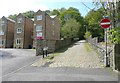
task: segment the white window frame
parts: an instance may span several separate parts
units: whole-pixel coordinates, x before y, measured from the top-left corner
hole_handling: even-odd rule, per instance
[[[37,37],[42,37],[43,35],[43,33],[42,32],[38,32],[36,33]]]
[[[17,33],[22,33],[22,28],[17,28]]]
[[[0,35],[4,35],[4,31],[2,30],[0,30]]]
[[[42,25],[37,25],[36,28],[37,33],[38,31],[42,31]]]
[[[2,21],[1,25],[5,25],[5,21]]]
[[[0,40],[0,46],[3,46],[4,44],[4,40]]]
[[[38,15],[37,18],[37,20],[42,20],[42,15]]]
[[[17,38],[16,41],[16,45],[20,45],[21,43],[21,38]]]
[[[17,21],[17,23],[22,23],[22,18],[18,18]]]

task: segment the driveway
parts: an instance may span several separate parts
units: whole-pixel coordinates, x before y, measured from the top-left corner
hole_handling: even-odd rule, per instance
[[[35,54],[36,56],[36,51],[31,49],[0,49],[0,62],[1,62],[0,66],[0,70],[2,70],[0,73],[2,73],[2,76],[5,76],[13,72],[14,72],[19,69],[28,65],[32,64],[32,63],[40,58],[40,56],[36,57]]]

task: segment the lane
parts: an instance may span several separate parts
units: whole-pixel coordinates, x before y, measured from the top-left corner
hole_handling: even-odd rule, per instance
[[[88,47],[85,41],[86,40],[81,40],[83,41],[79,41],[77,42],[67,50],[63,53],[61,53],[58,57],[57,55],[54,59],[54,62],[48,66],[53,67],[73,67],[88,68],[103,68],[103,63],[100,62],[99,56],[95,51],[91,49],[90,51],[86,49],[88,48]]]

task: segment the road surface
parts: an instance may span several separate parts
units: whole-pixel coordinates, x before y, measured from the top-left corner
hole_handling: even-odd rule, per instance
[[[0,72],[1,73],[3,77],[10,74],[11,73],[12,73],[19,69],[31,64],[35,61],[39,59],[40,57],[39,56],[37,57],[35,56],[36,52],[35,50],[29,49],[0,49],[0,62],[1,62],[0,66],[0,70],[3,70],[1,71]],[[1,75],[0,77],[1,79]]]
[[[100,62],[99,64],[99,59],[96,57],[98,57],[95,52],[92,51],[87,53],[86,50],[84,43],[86,42],[80,41],[76,43],[71,47],[67,49],[65,52],[54,58],[56,60],[53,63],[49,64],[46,65],[48,66],[38,66],[40,65],[32,66],[30,65],[23,68],[15,72],[4,77],[3,76],[3,81],[118,81],[118,74],[110,69],[109,68],[105,68],[101,67]],[[40,60],[36,62],[38,62],[43,60],[44,59],[40,59]],[[79,64],[81,65],[77,65],[77,67],[76,68],[76,64]],[[65,63],[66,65],[62,64]],[[74,57],[76,56],[77,58]],[[70,66],[69,64],[70,62]],[[70,60],[72,61],[69,61]],[[57,64],[58,63],[60,64]],[[96,65],[97,64],[99,65]]]

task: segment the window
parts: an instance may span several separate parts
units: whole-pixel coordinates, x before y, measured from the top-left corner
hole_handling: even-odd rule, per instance
[[[0,35],[4,35],[4,33],[1,29],[0,31]]]
[[[22,22],[22,18],[18,18],[17,21],[17,23],[21,23]]]
[[[16,40],[16,45],[20,45],[21,41],[21,39],[19,38],[17,39]]]
[[[1,25],[5,25],[5,21],[2,21]]]
[[[42,37],[42,32],[37,32],[37,37]]]
[[[36,27],[36,31],[42,31],[42,26],[41,25],[37,25]]]
[[[0,40],[0,45],[1,47],[4,43],[4,40]]]
[[[22,33],[22,29],[21,28],[17,28],[17,33]]]
[[[42,15],[38,15],[37,18],[37,20],[42,20]]]

